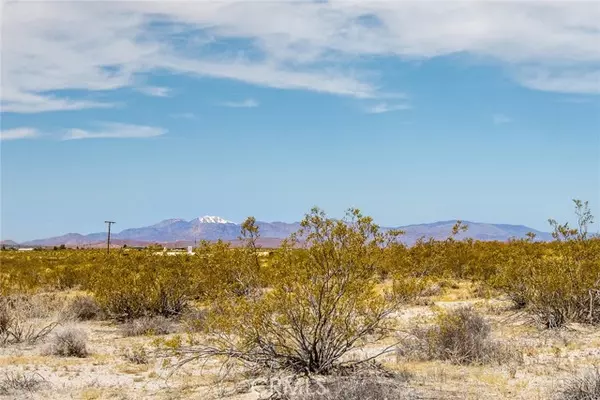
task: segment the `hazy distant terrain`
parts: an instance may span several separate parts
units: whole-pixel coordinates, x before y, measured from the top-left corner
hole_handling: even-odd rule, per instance
[[[191,245],[202,240],[214,241],[220,239],[226,241],[236,241],[240,234],[240,225],[217,217],[205,216],[188,221],[183,219],[170,219],[145,227],[126,229],[120,232],[114,232],[111,237],[114,245],[137,245],[141,246],[150,243],[161,243],[171,246],[182,246]],[[468,231],[459,235],[458,239],[468,237],[485,241],[497,240],[504,241],[514,237],[523,238],[529,232],[534,232],[539,240],[550,240],[552,235],[521,225],[497,224],[464,221],[469,227]],[[402,240],[407,244],[413,244],[421,237],[427,238],[442,239],[447,238],[456,220],[395,227],[386,227],[382,229],[401,229],[405,231]],[[55,246],[63,244],[70,247],[83,246],[95,247],[103,245],[106,240],[106,232],[99,232],[85,235],[77,233],[70,233],[60,236],[29,241],[20,244],[24,246]],[[261,245],[268,247],[278,245],[281,240],[299,229],[299,223],[273,222],[257,221],[261,236]],[[17,245],[12,241],[4,241],[3,244],[10,246]]]

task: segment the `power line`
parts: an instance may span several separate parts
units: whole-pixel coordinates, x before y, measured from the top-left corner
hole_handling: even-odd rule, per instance
[[[111,225],[117,223],[113,221],[105,221],[106,224],[108,224],[107,244],[107,255],[110,251],[110,243],[111,229]]]

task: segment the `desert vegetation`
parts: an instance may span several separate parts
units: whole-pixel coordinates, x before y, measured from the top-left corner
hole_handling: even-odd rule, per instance
[[[0,387],[0,395],[19,392],[48,398],[53,383],[60,385],[63,367],[89,377],[82,385],[56,392],[56,396],[110,398],[117,387],[128,387],[130,397],[211,398],[368,399],[405,398],[541,398],[598,399],[597,346],[600,341],[600,240],[588,232],[593,219],[587,203],[575,200],[576,228],[550,220],[554,242],[538,242],[533,234],[506,242],[485,242],[456,238],[469,227],[459,221],[445,240],[422,239],[410,248],[402,243],[402,231],[383,230],[358,210],[350,209],[344,219],[332,219],[316,207],[305,216],[300,230],[266,254],[257,244],[260,233],[252,217],[242,225],[243,248],[223,242],[201,243],[193,255],[157,256],[152,250],[125,249],[114,251],[57,249],[32,252],[0,252],[0,364],[10,365],[9,374]]]

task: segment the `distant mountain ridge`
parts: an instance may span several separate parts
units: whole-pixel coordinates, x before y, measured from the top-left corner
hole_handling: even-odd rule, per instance
[[[236,242],[240,235],[241,225],[215,216],[204,216],[187,221],[183,219],[168,219],[146,227],[132,228],[111,234],[111,241],[116,245],[128,244],[133,245],[143,245],[153,243],[160,243],[172,246],[181,246],[193,244],[203,240],[213,241],[220,240]],[[498,224],[462,221],[469,226],[468,232],[458,234],[458,239],[470,237],[474,239],[488,241],[506,241],[511,238],[524,238],[528,232],[534,232],[538,240],[551,240],[551,235],[522,225]],[[401,240],[409,245],[414,244],[420,237],[439,239],[444,239],[448,237],[456,220],[450,220],[423,224],[418,224],[395,227],[382,227],[383,230],[400,229],[406,231]],[[106,232],[99,232],[86,235],[75,233],[70,233],[60,236],[29,241],[20,243],[21,246],[57,246],[63,244],[70,247],[93,247],[102,245],[106,240]],[[256,221],[264,245],[275,245],[300,228],[300,223],[272,222]],[[17,243],[3,240],[2,244],[13,246]]]

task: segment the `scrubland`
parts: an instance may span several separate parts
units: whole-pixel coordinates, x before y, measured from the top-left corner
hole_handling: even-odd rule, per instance
[[[600,240],[586,234],[592,219],[584,203],[576,202],[577,229],[551,221],[555,240],[547,243],[537,242],[533,236],[504,243],[454,239],[458,233],[469,228],[459,222],[445,241],[423,240],[408,248],[399,241],[403,232],[383,231],[357,210],[350,210],[344,220],[332,220],[316,208],[306,215],[300,231],[267,253],[255,245],[260,233],[251,217],[243,225],[244,248],[232,248],[226,243],[202,243],[193,255],[159,256],[153,250],[119,249],[107,254],[100,250],[2,251],[0,257],[0,397],[42,399],[263,399],[318,400],[341,399],[546,399],[567,400],[600,399]]]

